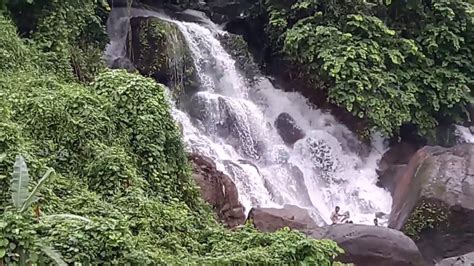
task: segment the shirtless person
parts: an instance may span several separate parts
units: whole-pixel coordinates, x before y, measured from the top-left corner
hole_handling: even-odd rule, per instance
[[[343,217],[344,217],[344,215],[340,215],[339,213],[340,207],[338,206],[336,206],[334,211],[332,212],[331,217],[330,216],[333,225],[338,223],[340,218]]]

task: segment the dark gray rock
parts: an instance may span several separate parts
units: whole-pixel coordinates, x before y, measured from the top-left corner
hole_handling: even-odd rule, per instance
[[[417,151],[405,168],[404,172],[400,175],[393,194],[393,202],[389,222],[389,227],[403,231],[414,239],[423,255],[428,261],[439,260],[448,257],[457,256],[474,251],[474,144],[461,144],[451,148],[433,147],[425,147]]]
[[[299,127],[293,117],[289,114],[284,112],[279,115],[278,116],[274,123],[275,126],[279,135],[280,135],[284,142],[290,145],[294,144],[297,141],[305,137],[305,135],[301,128]]]
[[[339,224],[337,225],[327,226],[314,229],[306,232],[307,234],[316,239],[330,239],[336,242],[346,252],[338,257],[338,260],[345,263],[353,263],[357,265],[370,266],[385,266],[426,265],[416,245],[409,237],[398,231],[383,227],[351,224]]]

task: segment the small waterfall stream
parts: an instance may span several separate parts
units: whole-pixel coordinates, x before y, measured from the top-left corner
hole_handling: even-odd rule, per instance
[[[190,151],[197,152],[213,159],[220,170],[228,174],[234,181],[239,191],[240,199],[248,212],[252,206],[277,207],[287,204],[297,205],[308,209],[318,224],[329,223],[329,214],[337,204],[344,211],[349,211],[354,223],[372,224],[375,212],[390,212],[391,198],[388,192],[376,186],[377,176],[375,171],[378,161],[385,149],[382,139],[374,135],[371,152],[362,158],[357,151],[361,145],[353,134],[343,125],[337,122],[331,115],[312,107],[301,94],[286,92],[276,89],[266,77],[259,77],[258,82],[249,85],[235,66],[235,62],[222,46],[217,37],[218,34],[227,34],[205,17],[200,24],[173,20],[160,13],[139,9],[114,9],[110,16],[108,25],[111,41],[106,50],[106,56],[109,63],[118,58],[125,57],[126,37],[130,17],[156,17],[176,24],[184,36],[191,51],[200,84],[200,90],[189,98],[189,104],[181,110],[174,106],[173,115],[183,126],[184,139]],[[285,144],[275,127],[274,121],[283,113],[292,117],[305,136],[292,145]]]

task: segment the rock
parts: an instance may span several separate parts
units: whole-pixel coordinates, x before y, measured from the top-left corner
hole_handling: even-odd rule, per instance
[[[193,94],[198,88],[198,84],[197,73],[194,67],[192,56],[185,39],[183,35],[176,25],[153,17],[134,17],[130,19],[131,34],[127,42],[128,46],[127,49],[133,63],[141,74],[153,78],[160,83],[164,84],[172,89],[174,95],[181,95],[185,93],[189,95]]]
[[[398,181],[403,173],[406,166],[410,159],[413,155],[417,151],[419,147],[415,144],[403,141],[392,146],[382,157],[378,164],[378,168],[377,170],[379,177],[377,184],[378,186],[386,189],[393,195],[394,190]]]
[[[239,202],[237,188],[230,178],[216,169],[216,166],[212,159],[196,154],[189,154],[188,157],[192,165],[193,172],[192,176],[200,188],[203,198],[212,206],[220,221],[232,228],[233,227],[243,224],[245,220],[244,206]]]
[[[471,100],[470,102],[466,104],[466,108],[468,115],[468,116],[465,123],[466,125],[467,126],[471,128],[472,127],[474,127],[474,100]],[[473,132],[472,130],[471,132]]]
[[[443,259],[443,260],[436,264],[436,266],[470,266],[474,265],[474,252],[470,252],[461,256],[446,258],[448,259]]]
[[[406,165],[415,152],[420,148],[414,144],[407,142],[402,141],[402,142],[396,144],[391,147],[382,157],[379,163],[379,169],[383,171],[391,165]]]
[[[387,190],[388,191],[393,195],[397,182],[400,178],[400,176],[404,173],[406,165],[391,165],[383,171],[378,171],[378,173],[379,177],[377,182],[376,185]]]
[[[128,71],[128,72],[132,72],[136,70],[135,66],[133,64],[128,58],[120,57],[121,58],[116,58],[112,63],[110,67],[112,69],[124,69]]]
[[[353,263],[357,265],[370,266],[383,266],[426,265],[416,245],[409,237],[398,231],[383,227],[352,224],[340,224],[338,225],[326,226],[304,232],[315,239],[330,239],[336,242],[346,252],[338,257],[338,261],[345,263]]]
[[[474,250],[474,144],[461,144],[451,148],[433,147],[428,146],[418,150],[411,159],[398,179],[393,195],[392,209],[389,220],[389,227],[394,229],[401,230],[414,239],[424,257],[429,261],[442,259],[448,257],[461,255]]]
[[[290,145],[294,144],[297,141],[305,137],[305,135],[301,128],[299,127],[293,117],[289,114],[284,112],[279,115],[278,116],[274,123],[278,133],[282,138],[284,142]]]
[[[282,209],[272,208],[252,208],[248,216],[248,219],[253,221],[253,223],[258,230],[265,232],[273,232],[285,227],[288,227],[292,229],[302,230],[306,230],[316,228],[317,224],[313,220],[306,209],[301,208],[293,205],[285,205]]]
[[[218,37],[221,43],[224,48],[232,57],[235,61],[235,66],[244,76],[249,85],[255,84],[261,76],[261,73],[259,67],[255,62],[253,57],[250,52],[248,46],[246,42],[242,36],[229,33],[222,33],[218,35]]]

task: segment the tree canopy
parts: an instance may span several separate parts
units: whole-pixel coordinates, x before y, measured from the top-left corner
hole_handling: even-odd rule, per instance
[[[323,81],[328,91],[328,100],[344,108],[355,115],[368,121],[371,128],[375,128],[389,136],[397,132],[401,125],[409,123],[415,124],[422,136],[443,121],[458,121],[462,119],[469,119],[464,105],[472,100],[471,89],[473,85],[474,10],[472,4],[462,0],[399,0],[372,3],[360,0],[343,1],[301,0],[265,0],[264,5],[264,15],[267,21],[266,30],[274,56],[284,57],[301,70],[300,77],[314,84]]]

